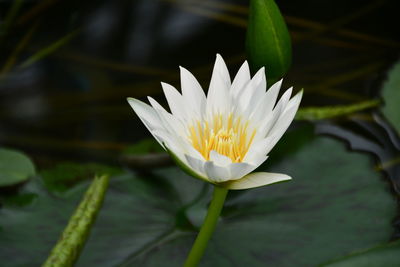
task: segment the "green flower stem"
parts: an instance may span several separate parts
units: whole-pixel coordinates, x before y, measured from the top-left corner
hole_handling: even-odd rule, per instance
[[[210,205],[205,219],[199,233],[191,250],[185,262],[184,267],[193,267],[197,266],[204,253],[207,246],[209,240],[211,236],[214,231],[216,225],[220,214],[224,204],[224,202],[228,192],[228,189],[216,186],[214,188],[213,197]]]

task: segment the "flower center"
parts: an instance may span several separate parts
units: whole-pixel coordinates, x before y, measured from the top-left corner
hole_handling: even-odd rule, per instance
[[[249,129],[249,121],[242,122],[241,118],[233,118],[232,113],[227,117],[220,115],[216,115],[210,120],[198,121],[189,127],[189,139],[194,148],[203,156],[205,160],[210,160],[210,152],[213,150],[222,155],[229,157],[234,162],[241,162],[244,158],[248,150],[256,132],[255,130],[251,131]]]

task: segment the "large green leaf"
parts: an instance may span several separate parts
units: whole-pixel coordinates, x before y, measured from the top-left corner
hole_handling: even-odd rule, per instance
[[[284,20],[274,0],[250,0],[249,19],[246,40],[246,50],[248,59],[253,70],[254,71],[264,66],[266,70],[268,81],[273,82],[284,76],[291,64],[292,51],[290,35]]]
[[[385,104],[382,111],[395,128],[397,129],[398,133],[400,133],[400,109],[399,105],[400,101],[400,63],[398,63],[389,71],[387,79],[383,86],[382,94]]]
[[[35,174],[35,168],[31,160],[25,155],[20,152],[13,150],[8,149],[0,148],[0,187],[14,185],[25,181]]]
[[[372,267],[379,266],[392,267],[396,267],[400,266],[400,260],[399,256],[400,246],[400,241],[378,246],[359,252],[349,255],[341,259],[339,259],[323,265],[323,266],[336,267]]]
[[[315,139],[305,138],[303,131],[296,131],[284,138],[271,156],[277,158],[262,165],[261,170],[289,173],[294,179],[290,182],[239,192],[230,192],[221,219],[204,257],[202,266],[311,266],[387,241],[393,230],[390,224],[396,213],[396,200],[388,193],[387,186],[378,173],[372,172],[370,162],[364,155],[347,152],[340,142],[323,137]],[[103,207],[92,230],[91,235],[76,266],[181,266],[193,242],[210,198],[210,186],[186,175],[179,169],[172,167],[155,171],[154,175],[144,177],[131,173],[113,177]],[[32,203],[23,207],[5,206],[0,212],[0,257],[5,266],[37,266],[43,262],[54,244],[87,185],[85,181],[61,195],[55,196],[43,189],[40,178],[27,183],[21,193],[34,193],[38,195]],[[283,157],[281,151],[292,152]],[[298,139],[310,141],[299,143]]]

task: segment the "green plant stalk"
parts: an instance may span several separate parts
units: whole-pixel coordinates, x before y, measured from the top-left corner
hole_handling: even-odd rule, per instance
[[[299,108],[297,113],[295,119],[300,120],[311,120],[309,121],[317,120],[333,118],[350,114],[372,108],[378,107],[381,103],[381,101],[377,99],[370,100],[359,102],[354,104],[346,105],[329,106],[319,107],[313,107]]]
[[[73,266],[80,254],[91,228],[91,226],[94,222],[97,214],[101,207],[105,194],[107,187],[108,189],[109,175],[104,175],[100,177],[96,177],[90,186],[76,210],[69,221],[60,238],[42,267]]]
[[[193,267],[197,266],[203,255],[207,246],[208,242],[211,237],[217,223],[220,214],[224,204],[224,202],[228,192],[228,189],[216,186],[214,186],[213,198],[210,205],[205,219],[198,235],[187,258],[185,262],[184,267]]]
[[[23,0],[14,0],[12,5],[7,14],[1,27],[0,28],[0,36],[3,37],[7,32],[13,21],[15,17],[18,13],[23,3]]]
[[[61,47],[67,43],[77,35],[80,31],[79,29],[72,32],[61,38],[55,42],[44,48],[38,51],[31,56],[22,63],[21,62],[20,68],[24,68],[44,58],[54,52]]]
[[[18,58],[18,56],[28,44],[37,28],[39,23],[34,23],[33,25],[26,33],[8,57],[5,63],[0,71],[0,78],[13,67]]]

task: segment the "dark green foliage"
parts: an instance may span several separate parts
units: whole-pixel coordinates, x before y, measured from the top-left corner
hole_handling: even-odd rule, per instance
[[[203,266],[266,266],[312,266],[388,241],[393,230],[390,224],[396,213],[396,200],[388,193],[387,186],[378,173],[371,172],[370,161],[363,155],[347,152],[341,143],[327,138],[313,138],[309,128],[301,128],[292,132],[275,149],[289,151],[284,158],[278,151],[274,152],[280,160],[266,162],[260,170],[289,173],[294,181],[250,190],[230,192],[220,221],[202,262]],[[210,191],[203,188],[204,182],[189,177],[175,167],[155,171],[153,175],[143,177],[130,173],[117,176],[110,180],[110,186],[104,204],[86,245],[76,266],[165,266],[181,266],[196,235],[195,231],[201,223],[210,199]],[[7,266],[39,265],[43,263],[87,187],[87,182],[75,186],[66,192],[55,197],[45,190],[38,179],[34,179],[23,188],[23,193],[34,193],[38,195],[32,203],[23,207],[5,207],[0,210],[0,225],[3,230],[0,234],[0,257]]]
[[[379,266],[392,267],[396,267],[400,266],[400,260],[399,256],[400,246],[400,241],[395,242],[378,246],[362,251],[351,254],[345,257],[331,262],[321,266],[338,267],[372,267]]]

